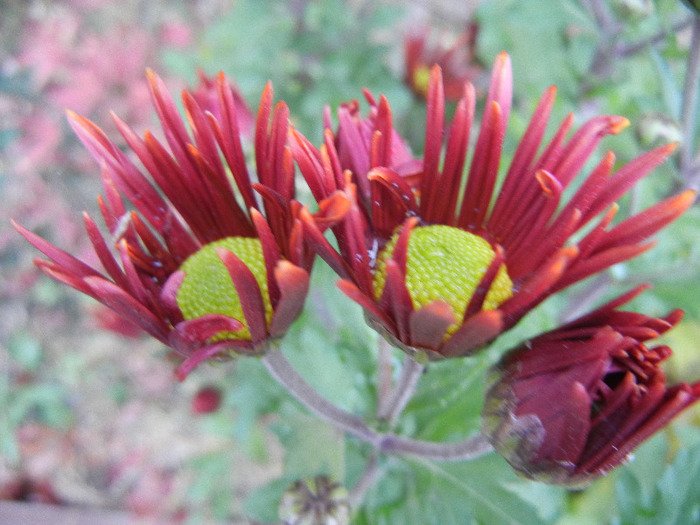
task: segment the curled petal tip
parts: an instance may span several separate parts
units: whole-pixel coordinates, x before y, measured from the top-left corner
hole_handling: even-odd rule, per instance
[[[146,69],[146,74],[147,80],[149,84],[152,88],[156,88],[159,78],[158,76],[153,69],[149,68]]]
[[[510,67],[511,61],[509,54],[504,50],[499,53],[496,58],[495,63],[495,68],[501,68]]]
[[[694,203],[697,196],[697,191],[690,189],[684,191],[677,196],[674,203],[673,202],[673,207],[678,209],[681,212],[685,211],[688,208]]]
[[[67,108],[66,113],[66,117],[71,127],[77,132],[78,128],[85,129],[90,128],[92,123],[86,118],[71,110]]]
[[[627,118],[618,116],[612,116],[610,124],[610,133],[614,135],[618,134],[628,127],[630,126],[630,122]]]
[[[679,142],[674,142],[667,144],[664,148],[668,155],[670,156],[677,149],[680,144]]]

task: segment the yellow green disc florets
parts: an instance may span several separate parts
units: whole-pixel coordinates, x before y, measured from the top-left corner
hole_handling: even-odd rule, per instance
[[[260,288],[265,308],[267,326],[271,322],[272,312],[267,283],[267,274],[260,240],[256,238],[242,237],[228,237],[206,245],[187,259],[180,268],[186,275],[176,295],[176,299],[183,316],[187,320],[214,313],[232,317],[244,324],[244,329],[238,332],[221,332],[212,340],[237,339],[250,339],[250,333],[244,317],[240,300],[227,269],[216,252],[216,248],[223,248],[235,254],[252,272]]]
[[[486,271],[493,260],[495,253],[489,242],[479,236],[454,227],[441,225],[415,227],[409,236],[407,261],[406,284],[415,310],[436,300],[440,300],[449,304],[456,318],[461,321],[467,306]],[[495,309],[512,296],[512,283],[504,263],[500,268],[486,296],[483,306],[484,311]],[[386,262],[392,256],[399,234],[395,234],[378,256],[374,280],[375,297],[379,299],[384,288],[386,277]],[[459,323],[452,325],[447,332],[452,333],[459,327]]]
[[[425,65],[421,64],[413,70],[413,83],[415,90],[422,94],[427,95],[430,77],[431,72],[429,67]]]

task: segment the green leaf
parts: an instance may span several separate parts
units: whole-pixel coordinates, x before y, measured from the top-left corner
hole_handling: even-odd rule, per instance
[[[244,512],[248,518],[261,523],[279,523],[278,507],[280,500],[284,492],[296,479],[288,476],[272,481],[252,491],[247,497],[244,503]]]
[[[343,433],[331,425],[315,418],[301,413],[295,410],[285,410],[281,421],[273,426],[273,428],[285,450],[284,469],[285,476],[294,479],[299,479],[320,474],[326,474],[335,479],[345,479],[345,437]]]
[[[438,525],[489,524],[551,524],[562,511],[564,489],[532,483],[518,478],[501,458],[493,453],[473,461],[456,463],[439,463],[422,460],[412,460],[406,463],[397,462],[379,483],[368,495],[365,509],[359,513],[357,524],[394,524],[419,525],[434,524]],[[388,498],[386,493],[394,495]]]
[[[698,430],[694,429],[696,443],[691,446],[681,448],[671,463],[661,470],[663,474],[659,474],[659,466],[667,456],[661,453],[666,443],[665,435],[657,436],[638,451],[636,461],[622,472],[618,479],[616,490],[620,507],[620,522],[624,525],[683,525],[700,522],[700,485],[696,482],[700,474],[700,445],[697,441]]]
[[[287,395],[283,389],[272,379],[267,371],[259,361],[251,359],[241,359],[236,364],[236,369],[230,382],[236,387],[225,397],[237,411],[235,430],[233,437],[238,441],[246,443],[253,434],[254,429],[260,416],[274,412],[278,408],[280,403]]]

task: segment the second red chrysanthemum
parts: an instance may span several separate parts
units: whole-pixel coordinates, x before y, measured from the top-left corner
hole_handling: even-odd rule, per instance
[[[591,119],[569,138],[573,117],[566,118],[546,145],[542,142],[555,95],[554,87],[544,93],[496,193],[503,140],[511,104],[512,76],[509,56],[503,52],[496,59],[481,126],[468,167],[465,171],[475,111],[475,92],[467,83],[450,126],[444,124],[444,95],[440,68],[432,69],[428,91],[427,122],[423,160],[412,159],[399,135],[393,129],[391,111],[383,96],[377,105],[370,96],[371,112],[367,119],[341,117],[337,135],[327,129],[324,145],[318,150],[294,130],[291,149],[316,199],[322,201],[340,189],[353,203],[342,224],[333,228],[339,249],[332,248],[308,213],[301,214],[308,240],[341,277],[340,288],[364,308],[369,322],[394,344],[411,353],[425,353],[434,358],[469,355],[517,323],[531,309],[553,293],[609,267],[640,254],[651,246],[645,240],[681,214],[694,201],[694,192],[684,192],[612,227],[619,197],[672,153],[673,144],[646,153],[613,173],[614,155],[607,153],[566,203],[561,198],[605,135],[616,134],[629,125],[626,119],[616,116],[602,116]],[[586,233],[575,242],[569,240],[586,227]]]

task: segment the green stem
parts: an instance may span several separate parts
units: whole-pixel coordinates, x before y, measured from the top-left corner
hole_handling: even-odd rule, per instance
[[[270,350],[262,359],[270,374],[300,402],[320,418],[372,445],[376,452],[395,455],[411,455],[441,461],[459,461],[470,460],[490,452],[492,448],[480,434],[462,441],[451,443],[438,443],[412,439],[399,436],[390,433],[386,434],[379,433],[369,428],[362,419],[336,406],[322,396],[298,373],[280,350]]]
[[[393,368],[392,365],[392,347],[384,337],[379,337],[378,341],[377,374],[377,408],[376,410],[378,419],[382,420],[382,414],[386,413],[388,403],[391,395]]]
[[[262,359],[270,374],[298,400],[312,412],[322,419],[332,424],[338,428],[367,442],[372,442],[376,440],[377,433],[368,428],[362,419],[343,410],[331,403],[317,392],[292,366],[280,350],[269,350]]]
[[[414,360],[411,356],[407,355],[404,360],[400,378],[390,396],[378,414],[379,419],[388,423],[390,428],[394,426],[398,418],[413,395],[415,391],[418,381],[424,371],[425,367]]]
[[[385,435],[379,447],[382,452],[389,454],[411,455],[439,461],[462,461],[473,460],[490,452],[494,449],[481,433],[462,441],[451,443],[438,443],[409,439],[394,435]]]
[[[364,499],[367,492],[376,481],[380,474],[378,463],[378,455],[375,451],[370,457],[364,471],[349,493],[348,500],[351,509],[358,507]]]
[[[693,187],[697,182],[697,170],[692,160],[696,128],[695,118],[697,110],[698,82],[700,77],[700,16],[694,16],[691,41],[686,71],[681,112],[681,123],[683,134],[683,141],[680,154],[680,169],[686,187]]]

